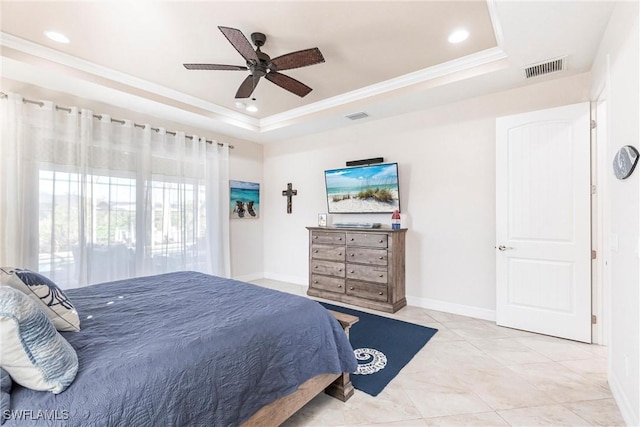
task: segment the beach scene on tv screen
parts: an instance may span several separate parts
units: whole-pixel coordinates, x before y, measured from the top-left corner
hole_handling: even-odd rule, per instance
[[[328,205],[329,213],[355,213],[378,212],[391,212],[399,207],[397,164],[383,164],[379,165],[325,171]]]

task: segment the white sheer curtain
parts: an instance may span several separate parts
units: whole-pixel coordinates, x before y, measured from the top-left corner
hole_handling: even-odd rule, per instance
[[[130,121],[114,122],[107,114],[95,119],[92,111],[76,108],[58,109],[51,102],[25,103],[19,95],[11,94],[0,102],[2,131],[0,145],[0,265],[27,268],[43,273],[63,287],[75,287],[93,283],[179,270],[195,270],[226,277],[230,275],[229,242],[228,145],[209,144],[201,137],[186,138],[184,133],[168,134],[163,128],[139,127]]]

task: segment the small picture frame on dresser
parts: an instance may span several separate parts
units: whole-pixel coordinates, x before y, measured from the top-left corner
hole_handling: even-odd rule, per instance
[[[327,225],[327,214],[325,213],[322,213],[318,214],[318,226],[321,227],[326,227]]]

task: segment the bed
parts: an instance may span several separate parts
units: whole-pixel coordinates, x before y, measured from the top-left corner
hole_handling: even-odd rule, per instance
[[[232,426],[244,424],[260,424],[267,420],[279,423],[271,414],[295,410],[330,384],[334,393],[345,400],[352,391],[346,373],[356,371],[357,363],[344,330],[354,319],[342,319],[342,324],[316,301],[241,282],[193,272],[178,272],[107,283],[65,291],[77,309],[82,323],[80,332],[61,332],[78,353],[79,372],[69,388],[60,394],[33,391],[14,384],[11,396],[11,411],[48,411],[34,425],[94,426],[134,425],[139,426]],[[3,426],[30,425],[24,421],[8,419]]]

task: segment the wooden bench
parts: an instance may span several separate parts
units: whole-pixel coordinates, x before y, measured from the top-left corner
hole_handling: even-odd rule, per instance
[[[286,420],[324,390],[327,394],[344,402],[348,400],[355,392],[348,373],[340,374],[321,374],[308,380],[300,386],[296,391],[273,402],[263,407],[248,420],[241,425],[245,426],[278,426]],[[357,317],[342,313],[329,310],[332,315],[337,319],[348,336],[350,327],[359,321]]]

